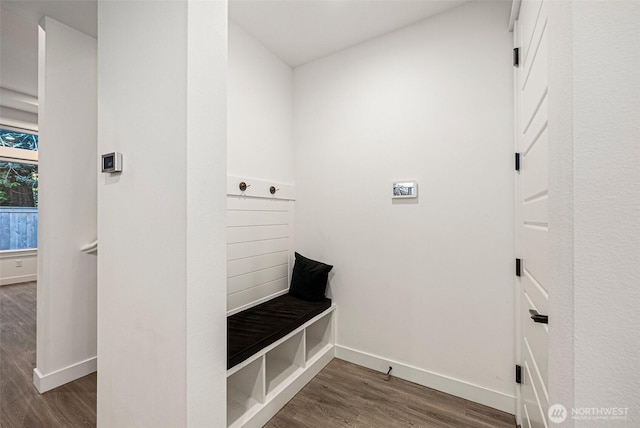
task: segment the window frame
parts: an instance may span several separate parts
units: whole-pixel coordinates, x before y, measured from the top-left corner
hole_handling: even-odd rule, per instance
[[[34,165],[38,165],[38,151],[23,149],[19,149],[8,147],[4,147],[0,146],[0,162],[11,162]],[[4,121],[0,120],[0,129],[39,136],[37,128],[32,129],[13,126],[7,124]],[[10,257],[13,255],[27,255],[33,252],[37,253],[37,248],[29,248],[25,249],[18,249],[0,250],[0,259]]]
[[[38,164],[38,151],[0,146],[0,161],[11,162],[16,162],[30,164]],[[35,135],[39,137],[38,131],[24,128],[19,128],[14,126],[6,125],[0,120],[0,129],[21,133]]]

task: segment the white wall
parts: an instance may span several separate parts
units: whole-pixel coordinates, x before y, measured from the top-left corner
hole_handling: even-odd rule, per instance
[[[40,180],[39,195],[37,316],[37,365],[34,375],[35,386],[42,392],[94,371],[96,366],[96,257],[79,251],[82,246],[96,238],[96,43],[95,39],[49,18],[44,18],[41,24],[39,48],[39,176]]]
[[[271,180],[278,183],[293,184],[295,180],[293,169],[293,97],[292,93],[293,75],[292,69],[231,20],[229,26],[229,45],[228,154],[228,173],[233,176]]]
[[[294,74],[295,169],[297,186],[296,229],[297,251],[335,266],[329,287],[338,307],[338,356],[384,371],[392,364],[394,374],[512,412],[514,408],[513,217],[513,131],[511,38],[507,28],[510,5],[504,2],[478,2],[465,5],[425,21],[295,69]],[[419,199],[391,202],[391,185],[394,180],[418,180]]]
[[[640,416],[638,412],[640,375],[636,367],[640,357],[639,334],[640,276],[637,269],[640,258],[640,160],[640,82],[637,71],[640,66],[640,3],[630,1],[613,3],[581,2],[554,6],[550,21],[566,30],[553,33],[550,84],[550,136],[556,143],[551,154],[550,180],[559,191],[550,205],[550,218],[573,232],[571,241],[567,242],[564,230],[550,230],[553,243],[574,249],[572,254],[559,253],[562,257],[551,272],[554,286],[550,298],[550,322],[550,403],[560,403],[568,407],[629,408],[626,420],[597,420],[598,427],[640,426]],[[567,426],[593,426],[593,420],[568,420]]]
[[[38,27],[10,12],[0,9],[0,126],[12,126],[34,131],[38,130],[37,102],[38,44]],[[0,285],[4,285],[36,280],[37,270],[37,251],[33,250],[0,253]],[[17,261],[23,262],[21,268],[16,265]]]
[[[37,124],[38,58],[38,26],[0,7],[0,125],[7,125],[32,130],[37,130]],[[31,98],[28,103],[24,103],[25,98]]]
[[[0,64],[0,87],[33,96],[38,96],[38,26],[10,12],[0,8],[0,53],[2,60]]]
[[[228,143],[228,181],[227,185],[228,203],[228,260],[227,309],[231,314],[283,293],[288,289],[290,269],[287,262],[293,257],[295,194],[293,128],[293,70],[234,22],[229,20]],[[272,184],[279,189],[275,202],[268,191]],[[238,185],[242,180],[250,185],[245,192],[240,192]],[[278,213],[268,212],[272,210],[284,210]],[[273,215],[279,216],[275,221]]]
[[[0,286],[5,285],[37,280],[37,250],[31,249],[29,250],[22,250],[6,252],[0,252]]]
[[[227,4],[223,1],[186,1],[162,2],[98,2],[98,152],[120,151],[125,156],[122,174],[101,175],[98,184],[98,232],[99,240],[98,290],[98,426],[142,426],[167,427],[190,426],[224,426],[226,407],[226,273],[225,204],[226,166]]]
[[[34,281],[37,279],[38,265],[38,250],[19,250],[15,251],[0,252],[0,285],[16,284],[21,282]]]

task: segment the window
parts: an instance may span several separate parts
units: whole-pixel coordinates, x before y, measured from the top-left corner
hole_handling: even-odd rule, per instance
[[[38,200],[38,167],[37,163],[38,137],[34,134],[15,129],[0,128],[0,251],[28,249],[37,248]]]

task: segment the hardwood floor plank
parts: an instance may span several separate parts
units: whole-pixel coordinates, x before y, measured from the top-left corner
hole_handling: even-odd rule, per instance
[[[512,428],[516,426],[514,416],[491,408],[393,377],[388,381],[385,374],[352,364],[335,358],[277,414],[264,426],[268,428],[321,428],[344,427],[375,428],[431,427],[438,428],[476,428],[481,427]]]
[[[269,428],[403,428],[429,427],[442,428],[515,427],[514,416],[394,377],[387,381],[385,375],[335,358],[328,366],[324,369],[273,418],[265,426]],[[35,365],[36,329],[36,283],[0,286],[0,428],[71,428],[96,427],[96,397],[97,377],[95,373],[40,395],[32,384],[33,369]]]
[[[96,397],[97,377],[95,373],[40,395],[32,384],[36,353],[36,282],[21,284],[9,285],[0,287],[0,428],[76,428],[96,426]]]

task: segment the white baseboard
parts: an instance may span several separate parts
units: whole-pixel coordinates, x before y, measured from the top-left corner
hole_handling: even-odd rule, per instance
[[[21,283],[28,282],[37,280],[37,274],[29,274],[31,275],[14,276],[12,277],[0,278],[0,286]]]
[[[97,357],[93,357],[56,371],[46,374],[42,374],[37,367],[34,370],[33,383],[36,388],[41,394],[48,391],[92,373],[97,370]]]
[[[386,373],[389,366],[393,367],[392,374],[393,376],[462,398],[500,410],[511,414],[515,413],[516,397],[453,378],[431,372],[415,367],[347,347],[336,345],[335,357],[340,359],[378,371]]]

